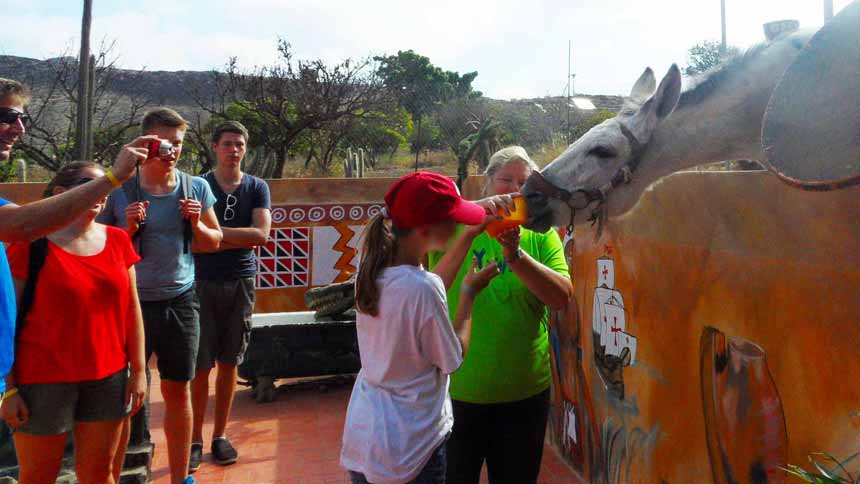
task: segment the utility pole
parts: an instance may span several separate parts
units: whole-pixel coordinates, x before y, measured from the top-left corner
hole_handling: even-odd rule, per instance
[[[722,41],[721,45],[720,50],[721,55],[725,56],[727,49],[726,21],[725,0],[721,0],[721,17],[722,37]]]
[[[83,160],[93,160],[95,148],[94,143],[94,132],[93,125],[95,117],[95,104],[94,100],[95,80],[95,67],[96,59],[94,54],[89,56],[88,68],[87,105],[88,112],[87,119],[87,139],[86,143],[87,151],[87,155]]]
[[[84,6],[82,20],[80,53],[78,61],[79,65],[78,93],[75,156],[79,160],[92,160],[91,133],[91,122],[90,115],[92,111],[92,89],[90,85],[93,80],[94,61],[91,57],[90,48],[90,35],[92,19],[92,0],[84,0]]]
[[[833,17],[833,0],[824,0],[824,21],[826,22],[830,21]]]

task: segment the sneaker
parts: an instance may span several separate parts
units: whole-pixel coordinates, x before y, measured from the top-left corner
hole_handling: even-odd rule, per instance
[[[238,453],[228,440],[224,437],[219,437],[212,441],[211,449],[215,462],[221,465],[229,465],[235,463],[238,457]]]
[[[191,476],[189,474],[183,482],[183,484],[195,484],[195,479]]]
[[[203,444],[193,442],[191,445],[190,457],[189,462],[189,473],[193,473],[197,471],[201,465],[203,450]],[[189,484],[193,484],[193,481]]]

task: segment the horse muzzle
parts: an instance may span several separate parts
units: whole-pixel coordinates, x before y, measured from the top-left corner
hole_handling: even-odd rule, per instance
[[[535,188],[531,176],[522,188],[521,193],[525,199],[528,209],[529,217],[527,221],[524,225],[527,229],[540,232],[545,232],[551,227],[552,221],[552,212],[550,207],[549,198],[545,193]]]

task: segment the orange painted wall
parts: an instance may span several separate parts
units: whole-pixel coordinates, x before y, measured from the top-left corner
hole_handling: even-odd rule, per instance
[[[729,482],[723,475],[714,475],[707,442],[721,440],[727,464],[715,462],[719,474],[729,468],[736,482],[785,482],[784,474],[768,467],[765,481],[757,481],[763,467],[755,462],[757,452],[806,466],[809,452],[824,451],[845,459],[859,450],[860,357],[860,187],[827,193],[804,192],[786,186],[766,172],[727,173],[691,172],[672,175],[649,189],[630,213],[608,223],[599,241],[590,227],[576,228],[568,253],[574,255],[571,267],[578,307],[557,327],[562,377],[556,376],[552,425],[554,437],[586,482]],[[623,367],[624,399],[613,397],[594,359],[601,340],[592,329],[599,257],[613,259],[615,289],[622,294],[627,333],[637,338],[635,363]],[[767,368],[758,367],[759,383],[730,387],[709,397],[719,406],[716,425],[706,429],[702,391],[712,387],[703,380],[702,338],[705,327],[714,327],[728,338],[742,338],[762,347]],[[772,418],[757,418],[764,401]],[[779,400],[765,386],[769,372]],[[773,407],[781,402],[784,421]],[[573,407],[573,419],[564,411]]]
[[[860,407],[860,288],[860,187],[827,193],[804,192],[786,186],[765,172],[728,173],[694,172],[672,175],[651,188],[631,212],[608,223],[601,238],[595,241],[592,227],[578,227],[568,245],[576,298],[552,329],[554,389],[550,424],[552,437],[585,482],[635,482],[658,483],[724,482],[727,467],[737,482],[785,482],[784,475],[770,471],[763,481],[755,481],[755,458],[765,446],[769,457],[780,456],[787,462],[805,464],[808,452],[825,451],[844,458],[860,450],[860,419],[854,415]],[[333,220],[332,210],[335,206],[368,208],[379,202],[393,179],[335,180],[269,180],[275,208],[284,208],[284,216],[274,229],[361,226],[362,220]],[[753,370],[757,383],[772,381],[772,388],[729,388],[729,392],[704,396],[703,388],[718,385],[702,375],[715,360],[703,360],[703,335],[710,326],[729,339],[754,343],[764,351],[766,365]],[[632,364],[609,371],[594,356],[607,354],[599,333],[592,331],[599,259],[612,259],[615,289],[622,299],[626,333],[636,338],[636,356]],[[305,287],[259,290],[257,312],[302,310]],[[42,185],[0,185],[0,195],[20,203],[38,198]],[[717,401],[722,410],[706,425],[706,398]],[[767,413],[779,419],[755,423],[763,402],[772,404]],[[464,192],[467,197],[477,198],[480,179],[471,178]],[[728,456],[712,465],[708,443]],[[290,210],[301,207],[306,215],[291,223]],[[319,221],[310,220],[310,209],[317,207],[325,212]],[[618,398],[619,378],[623,381],[624,398]],[[731,357],[725,367],[734,372]],[[754,410],[738,416],[737,409]]]

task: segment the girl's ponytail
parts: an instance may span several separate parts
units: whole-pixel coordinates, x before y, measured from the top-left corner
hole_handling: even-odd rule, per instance
[[[391,264],[395,255],[398,237],[404,235],[408,230],[399,229],[391,226],[391,222],[380,213],[375,216],[365,228],[361,259],[356,280],[356,306],[360,312],[373,316],[378,316],[378,305],[381,296],[377,280],[383,270]]]

